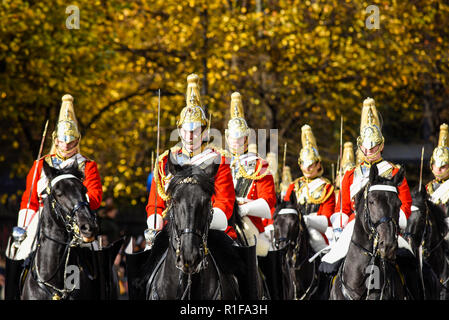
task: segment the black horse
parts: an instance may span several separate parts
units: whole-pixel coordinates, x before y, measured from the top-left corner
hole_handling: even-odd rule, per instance
[[[424,187],[420,192],[418,189],[412,191],[413,204],[417,210],[413,210],[411,216],[409,217],[405,234],[409,243],[417,257],[420,257],[421,261],[422,282],[426,292],[426,299],[440,299],[445,300],[449,299],[449,245],[445,238],[448,233],[448,228],[445,219],[445,213],[441,207],[431,202]],[[433,277],[438,280],[432,281]]]
[[[84,176],[76,164],[70,167],[60,170],[51,167],[44,161],[43,169],[49,181],[48,187],[44,193],[44,207],[40,215],[37,237],[37,250],[30,255],[30,263],[26,273],[20,299],[44,300],[75,299],[94,299],[98,297],[98,289],[92,281],[92,275],[100,272],[98,266],[94,267],[92,263],[83,262],[80,254],[75,254],[74,251],[83,252],[80,246],[87,246],[94,238],[98,228],[95,214],[90,210],[86,195],[87,190],[82,181]],[[85,248],[90,252],[90,248]]]
[[[292,201],[281,203],[276,209],[274,216],[274,232],[275,244],[277,248],[286,247],[286,259],[292,287],[289,291],[293,291],[290,295],[293,299],[302,300],[327,300],[329,293],[328,282],[325,276],[318,271],[320,261],[319,257],[311,262],[309,260],[315,253],[310,244],[308,231],[303,218],[302,211],[299,207],[294,205],[296,202],[296,196],[292,194]],[[280,211],[287,208],[287,211]]]
[[[211,200],[214,190],[214,177],[218,169],[218,164],[213,163],[203,169],[198,166],[190,165],[181,166],[175,163],[169,154],[168,169],[173,176],[166,193],[171,197],[168,201],[168,223],[158,235],[151,251],[160,251],[164,244],[164,237],[168,237],[168,242],[146,282],[146,299],[153,300],[172,300],[176,299],[197,300],[234,300],[239,298],[238,284],[234,276],[242,267],[237,253],[235,252],[232,239],[223,232],[209,229],[213,213],[211,205]]]
[[[398,270],[396,259],[396,254],[398,247],[397,237],[399,232],[398,223],[401,204],[396,187],[402,183],[405,173],[402,167],[392,179],[387,179],[379,176],[377,166],[373,165],[370,171],[369,182],[355,197],[356,219],[350,245],[346,257],[340,267],[331,290],[330,300],[357,300],[361,299],[374,300],[405,299],[407,294],[402,274]]]

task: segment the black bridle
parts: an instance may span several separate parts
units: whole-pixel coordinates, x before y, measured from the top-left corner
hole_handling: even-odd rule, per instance
[[[33,266],[31,274],[33,278],[42,289],[52,296],[52,300],[66,299],[75,288],[65,289],[67,288],[60,289],[49,283],[57,274],[64,263],[64,285],[66,278],[66,272],[68,265],[71,249],[72,248],[79,245],[83,242],[79,231],[79,227],[74,218],[77,211],[83,207],[87,207],[90,211],[89,203],[86,201],[80,201],[70,210],[65,209],[58,201],[53,191],[53,188],[56,183],[63,179],[76,179],[82,182],[80,179],[72,175],[66,175],[63,177],[49,182],[46,189],[48,199],[51,209],[55,212],[57,216],[63,223],[68,235],[68,241],[66,242],[55,239],[45,233],[41,228],[41,219],[39,219],[39,229],[42,236],[54,242],[65,246],[63,256],[67,258],[62,259],[55,271],[48,279],[44,280],[40,276],[37,264],[36,254],[33,258]],[[40,246],[40,238],[39,240],[38,247]],[[53,289],[54,293],[49,289]],[[96,219],[95,214],[93,219]]]
[[[371,185],[369,182],[364,189],[364,196],[363,215],[366,227],[369,234],[369,240],[373,240],[373,247],[371,251],[358,244],[351,239],[351,242],[355,244],[357,247],[361,248],[364,252],[372,257],[379,256],[378,246],[379,240],[379,235],[378,228],[381,224],[386,223],[392,223],[394,228],[394,232],[396,240],[398,235],[398,223],[390,216],[384,216],[380,218],[377,222],[373,222],[371,218],[371,214],[368,206],[369,200],[369,192],[380,190],[390,192],[398,193],[396,187],[383,185]]]
[[[380,256],[378,247],[379,239],[379,233],[377,228],[384,223],[393,223],[395,238],[397,242],[398,230],[398,223],[390,216],[383,216],[376,222],[372,222],[371,215],[368,205],[369,201],[368,197],[370,192],[378,190],[383,190],[382,191],[398,193],[396,187],[384,185],[372,185],[368,182],[363,191],[363,213],[362,211],[365,227],[369,233],[368,236],[369,240],[372,240],[372,250],[368,250],[360,244],[356,242],[351,238],[351,242],[362,251],[362,253],[370,257],[371,258],[367,265],[367,267],[374,264],[375,259],[380,259],[382,270],[385,277],[386,271],[385,263],[387,259]],[[342,293],[347,300],[355,300],[350,294],[349,291],[355,292],[355,290],[351,289],[345,282],[343,278],[345,262],[340,269],[340,276]],[[381,300],[382,298],[386,284],[385,280],[381,292]],[[369,289],[367,288],[366,298],[369,298]]]
[[[188,234],[192,234],[200,238],[201,242],[199,250],[202,258],[199,264],[197,269],[195,269],[193,273],[196,273],[207,267],[207,261],[206,257],[209,252],[207,245],[207,240],[209,229],[210,223],[212,219],[213,212],[212,205],[209,201],[208,207],[209,205],[207,219],[204,225],[203,229],[186,227],[187,228],[180,228],[176,222],[174,209],[177,205],[173,199],[168,199],[168,205],[169,209],[168,210],[171,223],[172,223],[174,239],[174,247],[177,257],[179,257],[181,253],[180,249],[181,245],[181,238]],[[198,181],[192,177],[188,177],[177,183],[180,184],[198,184]]]
[[[295,239],[291,239],[288,235],[284,237],[279,237],[274,239],[274,245],[276,249],[286,248],[284,247],[289,246],[291,246],[293,250],[294,249],[299,247],[300,243],[300,236],[303,229],[301,221],[301,214],[297,212],[295,213],[279,213],[278,211],[277,215],[293,215],[298,217],[298,229],[299,227],[298,237]]]
[[[207,258],[209,251],[207,244],[207,240],[211,221],[212,221],[213,211],[211,201],[208,205],[208,214],[203,229],[189,227],[181,228],[177,225],[175,217],[175,209],[177,205],[174,199],[170,198],[167,202],[170,222],[172,226],[172,233],[174,238],[172,244],[174,250],[177,258],[181,255],[181,240],[183,236],[191,234],[201,239],[199,250],[201,256],[201,260],[196,269],[191,273],[187,273],[187,283],[182,294],[178,294],[179,300],[190,299],[192,281],[191,277],[193,273],[198,273],[202,270],[206,269],[208,265]],[[176,184],[199,184],[199,182],[193,177],[187,177]],[[178,289],[183,286],[183,277],[186,275],[180,266],[176,265],[176,268],[180,270]],[[222,290],[221,278],[219,280],[219,285],[214,296],[218,296]],[[211,254],[210,256],[216,268],[217,268],[216,263]],[[220,274],[217,269],[218,274]]]

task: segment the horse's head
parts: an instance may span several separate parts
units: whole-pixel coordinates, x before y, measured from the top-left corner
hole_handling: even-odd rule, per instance
[[[187,165],[181,166],[174,161],[170,153],[168,159],[168,170],[173,176],[168,188],[167,192],[170,198],[169,202],[170,226],[170,239],[175,241],[176,253],[177,258],[176,261],[177,267],[185,273],[189,274],[200,271],[206,254],[207,254],[207,237],[211,220],[213,214],[211,202],[211,198],[214,192],[214,178],[219,166],[218,164],[213,163],[204,169],[194,165]]]
[[[80,238],[85,242],[91,242],[94,238],[98,229],[96,215],[90,209],[86,196],[87,190],[83,183],[84,174],[78,168],[77,163],[67,168],[60,170],[53,168],[44,161],[43,169],[49,181],[47,191],[51,212],[56,214],[53,220],[62,227],[65,227],[67,231],[71,232],[75,237]]]
[[[428,212],[428,196],[425,188],[420,189],[416,188],[411,191],[412,201],[412,211],[410,216],[407,221],[407,225],[404,234],[406,237],[413,250],[417,249],[421,243],[426,221],[426,216]]]
[[[274,231],[275,246],[279,249],[287,245],[295,247],[297,243],[300,230],[300,217],[296,209],[297,208],[285,208],[281,209],[277,208],[273,216],[274,220],[273,225]]]
[[[401,202],[398,196],[398,192],[397,188],[403,181],[405,174],[403,167],[390,179],[379,176],[377,165],[373,165],[370,171],[369,182],[356,198],[356,210],[361,219],[362,224],[365,231],[373,241],[374,248],[379,252],[381,257],[385,259],[392,260],[395,258],[397,247],[398,224]]]

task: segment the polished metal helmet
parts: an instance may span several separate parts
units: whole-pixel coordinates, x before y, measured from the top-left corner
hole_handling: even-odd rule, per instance
[[[440,127],[439,139],[437,147],[433,150],[432,156],[430,160],[430,166],[435,165],[436,167],[440,167],[444,166],[449,163],[449,152],[448,129],[448,125],[443,123]]]
[[[376,108],[374,99],[370,98],[364,100],[361,114],[360,135],[357,139],[357,143],[358,147],[362,146],[367,149],[371,149],[376,146],[384,143],[384,138],[381,131],[381,126],[378,113]]]
[[[314,162],[321,161],[321,158],[319,154],[317,145],[316,140],[313,134],[312,129],[309,125],[303,125],[301,129],[301,133],[302,149],[300,150],[300,154],[298,160],[298,164],[301,166],[308,167],[314,163]]]
[[[225,130],[225,134],[226,138],[230,137],[235,138],[245,137],[249,136],[250,131],[246,121],[244,115],[242,100],[241,96],[239,92],[235,92],[231,94],[230,115],[230,119],[228,122],[227,129]]]
[[[186,106],[182,110],[179,118],[177,122],[177,126],[179,129],[182,128],[188,131],[192,131],[199,127],[205,127],[208,125],[208,121],[205,115],[201,101],[199,89],[199,79],[198,75],[194,74],[190,74],[187,79]]]
[[[57,149],[55,142],[55,138],[68,144],[76,140],[82,138],[78,127],[78,123],[75,114],[73,102],[73,97],[69,94],[67,94],[62,97],[62,102],[56,127],[52,135],[53,144],[51,150],[51,154],[56,153]],[[79,142],[76,147],[79,153]]]

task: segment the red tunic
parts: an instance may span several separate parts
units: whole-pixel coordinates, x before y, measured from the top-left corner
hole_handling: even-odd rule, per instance
[[[349,216],[348,222],[355,218],[355,213],[354,200],[350,198],[350,188],[353,183],[354,177],[354,171],[361,165],[359,165],[353,169],[346,172],[344,176],[342,181],[342,185],[338,199],[337,198],[336,210],[339,210],[340,206],[340,199],[342,196],[342,212]],[[407,219],[408,219],[411,214],[411,208],[412,200],[408,184],[405,176],[403,181],[398,187],[398,194],[399,198],[402,202],[401,209],[404,213]],[[400,169],[393,167],[392,173],[393,177]]]
[[[102,193],[103,195],[101,180],[96,162],[89,160],[85,160],[84,173],[85,177],[83,183],[87,189],[87,193],[89,200],[90,209],[95,210],[99,208],[102,200]],[[34,186],[32,192],[31,189],[36,162],[34,162],[32,167],[27,176],[26,185],[26,189],[22,197],[20,209],[26,209],[30,193],[31,191],[31,196],[29,208],[37,212],[40,206],[44,206],[37,191],[38,183],[42,176],[43,164],[44,159],[55,155],[46,155],[37,161],[37,168]]]
[[[229,161],[227,161],[225,157],[220,155],[221,157],[221,162],[219,167],[215,176],[215,192],[211,199],[212,206],[221,209],[225,214],[228,220],[231,218],[233,211],[235,200],[235,193],[233,185],[232,175],[230,170]],[[147,205],[146,207],[147,217],[155,213],[155,198],[157,194],[156,203],[156,208],[157,214],[162,215],[162,213],[166,207],[165,201],[161,197],[157,191],[157,186],[155,181],[155,177],[153,177]],[[165,177],[169,173],[165,170],[168,159],[168,153],[158,163],[159,169]],[[237,237],[235,231],[232,227],[228,226],[225,232],[234,239]],[[163,189],[164,187],[164,183],[160,182]],[[161,182],[161,176],[157,177]],[[183,152],[180,149],[179,152]]]
[[[327,183],[325,187],[323,192],[327,194],[329,194],[319,206],[319,208],[317,212],[317,215],[323,215],[327,217],[328,219],[329,226],[331,226],[331,224],[329,220],[330,216],[335,212],[335,194],[333,191],[333,187],[331,183]],[[291,200],[290,199],[291,195],[295,188],[295,183],[291,183],[285,195],[283,200],[287,202]]]
[[[270,208],[271,214],[271,219],[264,219],[264,222],[262,218],[248,215],[248,216],[259,231],[260,232],[264,232],[265,227],[272,219],[275,208],[276,202],[276,196],[273,175],[269,173],[266,176],[259,180],[254,180],[248,192],[247,199],[254,200],[262,198],[266,201]],[[256,163],[255,169],[255,173],[262,164],[262,168],[258,175],[259,176],[264,174],[268,169],[269,163],[259,158]]]
[[[331,226],[330,217],[335,211],[335,194],[333,186],[326,178],[318,177],[314,179],[324,179],[326,183],[324,187],[321,191],[321,195],[323,198],[322,202],[320,203],[317,211],[317,215],[325,216],[327,217],[328,225]],[[283,200],[286,202],[292,202],[291,196],[296,187],[296,181],[291,183],[285,195]],[[322,232],[321,234],[328,245],[328,239]],[[302,183],[308,183],[307,181]],[[299,199],[296,200],[299,201]],[[304,213],[307,214],[309,213]]]

